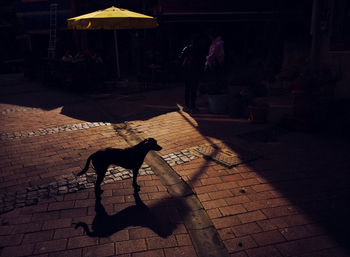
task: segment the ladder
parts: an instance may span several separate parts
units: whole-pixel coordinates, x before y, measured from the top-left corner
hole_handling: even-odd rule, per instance
[[[55,59],[56,41],[57,23],[57,13],[58,5],[57,3],[53,3],[51,4],[50,5],[50,17],[49,38],[48,55],[48,59],[50,60]]]

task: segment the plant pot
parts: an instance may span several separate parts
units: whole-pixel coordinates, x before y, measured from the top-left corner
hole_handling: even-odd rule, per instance
[[[249,111],[249,120],[255,123],[266,123],[269,111],[269,108],[266,106],[250,106],[248,107]]]
[[[211,113],[218,114],[223,113],[227,113],[228,99],[228,95],[226,94],[209,94],[208,96],[209,110]]]

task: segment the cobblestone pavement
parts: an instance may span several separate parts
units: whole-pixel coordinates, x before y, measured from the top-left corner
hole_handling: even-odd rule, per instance
[[[30,131],[21,131],[17,132],[5,133],[0,134],[0,138],[3,139],[12,139],[30,137],[47,135],[55,133],[59,133],[84,129],[92,128],[102,126],[111,125],[111,123],[99,122],[90,123],[92,122],[85,122],[87,123],[71,124],[70,124],[58,127],[49,128],[41,129]]]
[[[16,192],[11,192],[0,195],[0,214],[13,210],[15,208],[33,205],[38,203],[40,199],[44,199],[64,194],[76,192],[80,190],[94,187],[96,177],[95,173],[88,173],[78,177],[74,176],[69,176],[57,181],[27,188],[24,190]],[[178,151],[161,157],[171,166],[180,165],[195,159],[200,158],[187,149],[186,148],[186,150]],[[118,166],[109,167],[106,174],[102,185],[105,184],[132,178],[133,176],[132,171]],[[145,162],[139,170],[139,176],[154,175],[152,168],[148,165]]]
[[[154,137],[163,148],[159,155],[190,186],[209,217],[230,255],[235,257],[276,256],[301,256],[305,257],[326,256],[350,256],[348,250],[350,243],[347,235],[350,227],[348,202],[349,195],[349,148],[344,140],[335,136],[319,134],[307,134],[289,131],[280,135],[272,142],[264,142],[257,140],[243,140],[241,135],[249,136],[250,131],[261,131],[272,124],[260,125],[222,115],[214,115],[207,113],[203,96],[199,96],[200,113],[191,115],[173,108],[182,101],[182,91],[172,88],[121,98],[116,94],[106,98],[72,95],[46,88],[22,80],[15,76],[0,77],[4,82],[0,84],[0,117],[1,121],[0,176],[1,215],[0,220],[0,256],[117,256],[130,257],[153,256],[197,256],[193,239],[184,220],[185,214],[179,211],[179,206],[147,161],[140,172],[139,182],[141,189],[139,196],[146,208],[135,204],[130,171],[111,166],[102,187],[104,191],[100,205],[96,202],[93,190],[94,174],[92,168],[86,175],[79,177],[75,176],[83,167],[89,155],[99,149],[109,147],[126,148],[128,144],[118,132],[124,124],[117,124],[108,117],[126,121],[132,132],[143,138]],[[259,153],[263,158],[236,166],[230,169],[210,160],[201,158],[192,151],[194,147],[209,144],[231,146],[230,151],[239,153],[239,148],[235,149],[234,145]],[[85,235],[83,228],[73,228],[78,222],[86,224],[89,229],[97,233],[97,237]],[[109,227],[99,220],[100,215],[109,222]]]

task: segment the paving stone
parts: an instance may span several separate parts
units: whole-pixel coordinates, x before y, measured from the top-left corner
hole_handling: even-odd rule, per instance
[[[26,203],[24,202],[19,202],[17,203],[16,203],[15,207],[18,208],[26,206]]]
[[[187,162],[191,160],[187,157],[181,157],[181,159],[183,162]]]
[[[16,207],[12,205],[8,206],[6,206],[2,209],[3,213],[9,212],[10,211],[14,209]]]
[[[2,201],[7,204],[0,208],[0,214],[5,211],[11,210],[15,207],[19,207],[37,204],[40,198],[44,198],[76,192],[83,189],[89,188],[93,188],[96,180],[96,172],[90,172],[78,177],[72,176],[59,180],[59,181],[26,188],[25,191],[5,195],[1,197]],[[133,177],[133,175],[131,171],[118,166],[108,168],[103,184],[112,183],[116,181],[120,181],[124,179],[129,179]],[[191,159],[182,154],[190,152],[187,149],[180,151],[166,155],[169,159],[168,164],[172,166],[180,165]],[[88,126],[96,126],[96,123],[83,123],[77,124],[63,126],[56,128],[49,128],[48,131],[56,131],[74,127],[81,128]],[[139,176],[150,175],[155,175],[152,169],[147,163],[143,163],[139,171]],[[99,127],[102,124],[98,123]],[[45,131],[41,129],[40,132]],[[177,157],[181,155],[181,158]],[[178,160],[175,163],[174,160]]]
[[[58,189],[58,190],[60,194],[64,194],[68,192],[68,187],[66,186],[60,186]]]
[[[77,192],[79,189],[75,187],[71,188],[67,191],[70,193]]]

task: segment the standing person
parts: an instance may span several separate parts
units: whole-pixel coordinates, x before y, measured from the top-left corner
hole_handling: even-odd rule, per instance
[[[180,60],[182,63],[182,67],[184,72],[185,84],[185,111],[196,112],[198,111],[196,104],[197,97],[197,93],[199,81],[200,73],[203,70],[201,58],[201,53],[199,43],[199,38],[197,35],[192,37],[190,43],[185,46],[180,55]]]
[[[207,55],[205,64],[204,71],[209,73],[211,77],[212,81],[214,79],[212,87],[216,87],[211,89],[211,91],[217,92],[223,89],[225,85],[224,66],[225,60],[224,41],[223,41],[221,36],[215,31],[210,31],[209,36],[211,40],[211,44],[210,46],[208,55]]]

